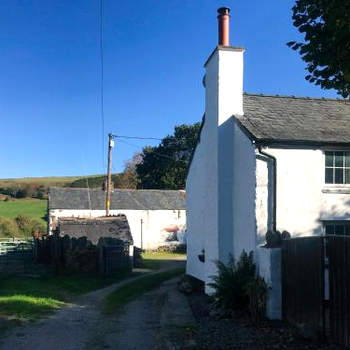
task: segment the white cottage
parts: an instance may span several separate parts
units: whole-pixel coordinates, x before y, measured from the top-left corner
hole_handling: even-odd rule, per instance
[[[292,96],[270,96],[243,93],[243,63],[244,49],[230,46],[228,41],[229,23],[229,9],[222,7],[219,11],[219,44],[212,53],[205,64],[205,110],[200,137],[189,168],[186,190],[188,243],[187,273],[207,283],[216,272],[215,260],[225,261],[231,253],[236,259],[243,250],[253,251],[263,242],[268,229],[286,230],[293,236],[332,234],[350,234],[350,101],[334,99],[298,98]]]
[[[117,189],[112,192],[111,197],[110,215],[115,216],[119,214],[123,214],[127,217],[135,246],[144,249],[155,249],[161,246],[177,242],[184,243],[185,237],[184,237],[186,226],[186,215],[184,195],[183,191],[159,190],[133,190]],[[59,218],[90,218],[103,217],[105,214],[105,204],[106,196],[105,191],[99,189],[71,188],[53,187],[49,190],[48,210],[49,224],[49,235],[57,227]]]

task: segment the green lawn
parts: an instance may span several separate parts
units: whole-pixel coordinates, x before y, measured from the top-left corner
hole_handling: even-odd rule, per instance
[[[157,252],[147,251],[143,253],[142,252],[143,263],[145,268],[146,268],[154,270],[158,270],[167,265],[172,260],[180,260],[178,259],[186,260],[186,255],[184,254],[165,252]]]
[[[19,277],[11,277],[5,278],[0,281],[0,315],[14,317],[18,319],[23,319],[34,320],[50,313],[68,304],[76,297],[91,291],[99,289],[128,277],[135,275],[128,272],[122,272],[110,278],[102,278],[90,276],[56,276],[41,278]],[[123,304],[134,299],[141,294],[157,286],[166,280],[184,272],[182,268],[178,268],[155,274],[157,275],[146,276],[137,281],[128,284],[110,295],[107,299],[108,310],[113,310]],[[170,260],[185,256],[180,254],[164,253],[145,253],[144,258],[146,263],[150,268],[155,270],[165,266]]]
[[[157,287],[167,280],[182,274],[185,272],[185,268],[176,268],[173,269],[149,275],[128,283],[121,287],[117,289],[106,297],[104,305],[104,311],[107,313],[112,313],[119,309],[119,308],[132,301],[143,294]]]
[[[130,273],[124,272],[111,278],[104,278],[85,276],[60,276],[43,278],[13,277],[7,278],[2,280],[0,286],[0,315],[12,316],[21,319],[33,320],[48,314],[69,303],[77,296],[106,286],[119,281],[131,275]]]
[[[0,201],[0,216],[8,218],[13,218],[19,215],[26,215],[36,219],[46,224],[45,220],[43,218],[47,212],[47,200],[31,199],[19,199],[21,200],[5,201]]]

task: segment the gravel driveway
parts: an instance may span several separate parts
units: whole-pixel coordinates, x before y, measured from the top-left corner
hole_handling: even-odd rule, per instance
[[[64,308],[47,318],[15,328],[2,340],[0,349],[7,350],[47,350],[118,349],[167,349],[168,347],[158,347],[160,343],[164,344],[161,330],[167,331],[169,327],[164,319],[164,313],[169,312],[167,317],[174,318],[176,327],[176,320],[186,323],[191,321],[192,314],[187,303],[186,298],[176,291],[176,280],[164,283],[158,288],[142,296],[125,307],[122,313],[108,317],[100,311],[100,304],[103,299],[114,290],[130,281],[144,276],[138,276],[90,293],[81,297],[73,304]],[[176,315],[169,305],[175,300],[183,306],[182,315]],[[178,261],[176,267],[184,266],[184,262]],[[189,321],[186,319],[190,315]]]

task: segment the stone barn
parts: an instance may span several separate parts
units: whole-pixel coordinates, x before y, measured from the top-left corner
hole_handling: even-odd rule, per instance
[[[110,215],[115,216],[121,214],[126,215],[130,228],[133,239],[134,245],[139,248],[148,249],[155,249],[161,246],[174,244],[185,243],[186,237],[185,233],[186,227],[185,195],[184,191],[171,190],[137,190],[115,189],[111,195]],[[49,221],[48,228],[49,235],[57,228],[60,220],[70,218],[86,218],[88,219],[102,217],[105,215],[105,204],[106,192],[100,189],[70,188],[53,187],[49,189],[48,212]]]

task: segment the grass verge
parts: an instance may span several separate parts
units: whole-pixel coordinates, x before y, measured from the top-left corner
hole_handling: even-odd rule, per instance
[[[104,278],[84,276],[63,276],[42,278],[16,277],[7,278],[1,281],[0,288],[0,313],[2,316],[20,319],[33,320],[46,315],[68,304],[75,297],[106,286],[119,281],[132,275],[126,271],[110,278]]]
[[[173,260],[186,260],[186,255],[184,254],[175,253],[167,252],[157,252],[147,251],[143,253],[142,252],[143,263],[144,267],[148,269],[154,270],[158,270],[170,263]]]
[[[106,297],[104,305],[104,311],[107,313],[112,313],[143,294],[157,287],[167,280],[182,274],[185,272],[184,268],[176,268],[162,272],[161,272],[146,276],[126,284],[123,286],[117,289]]]

